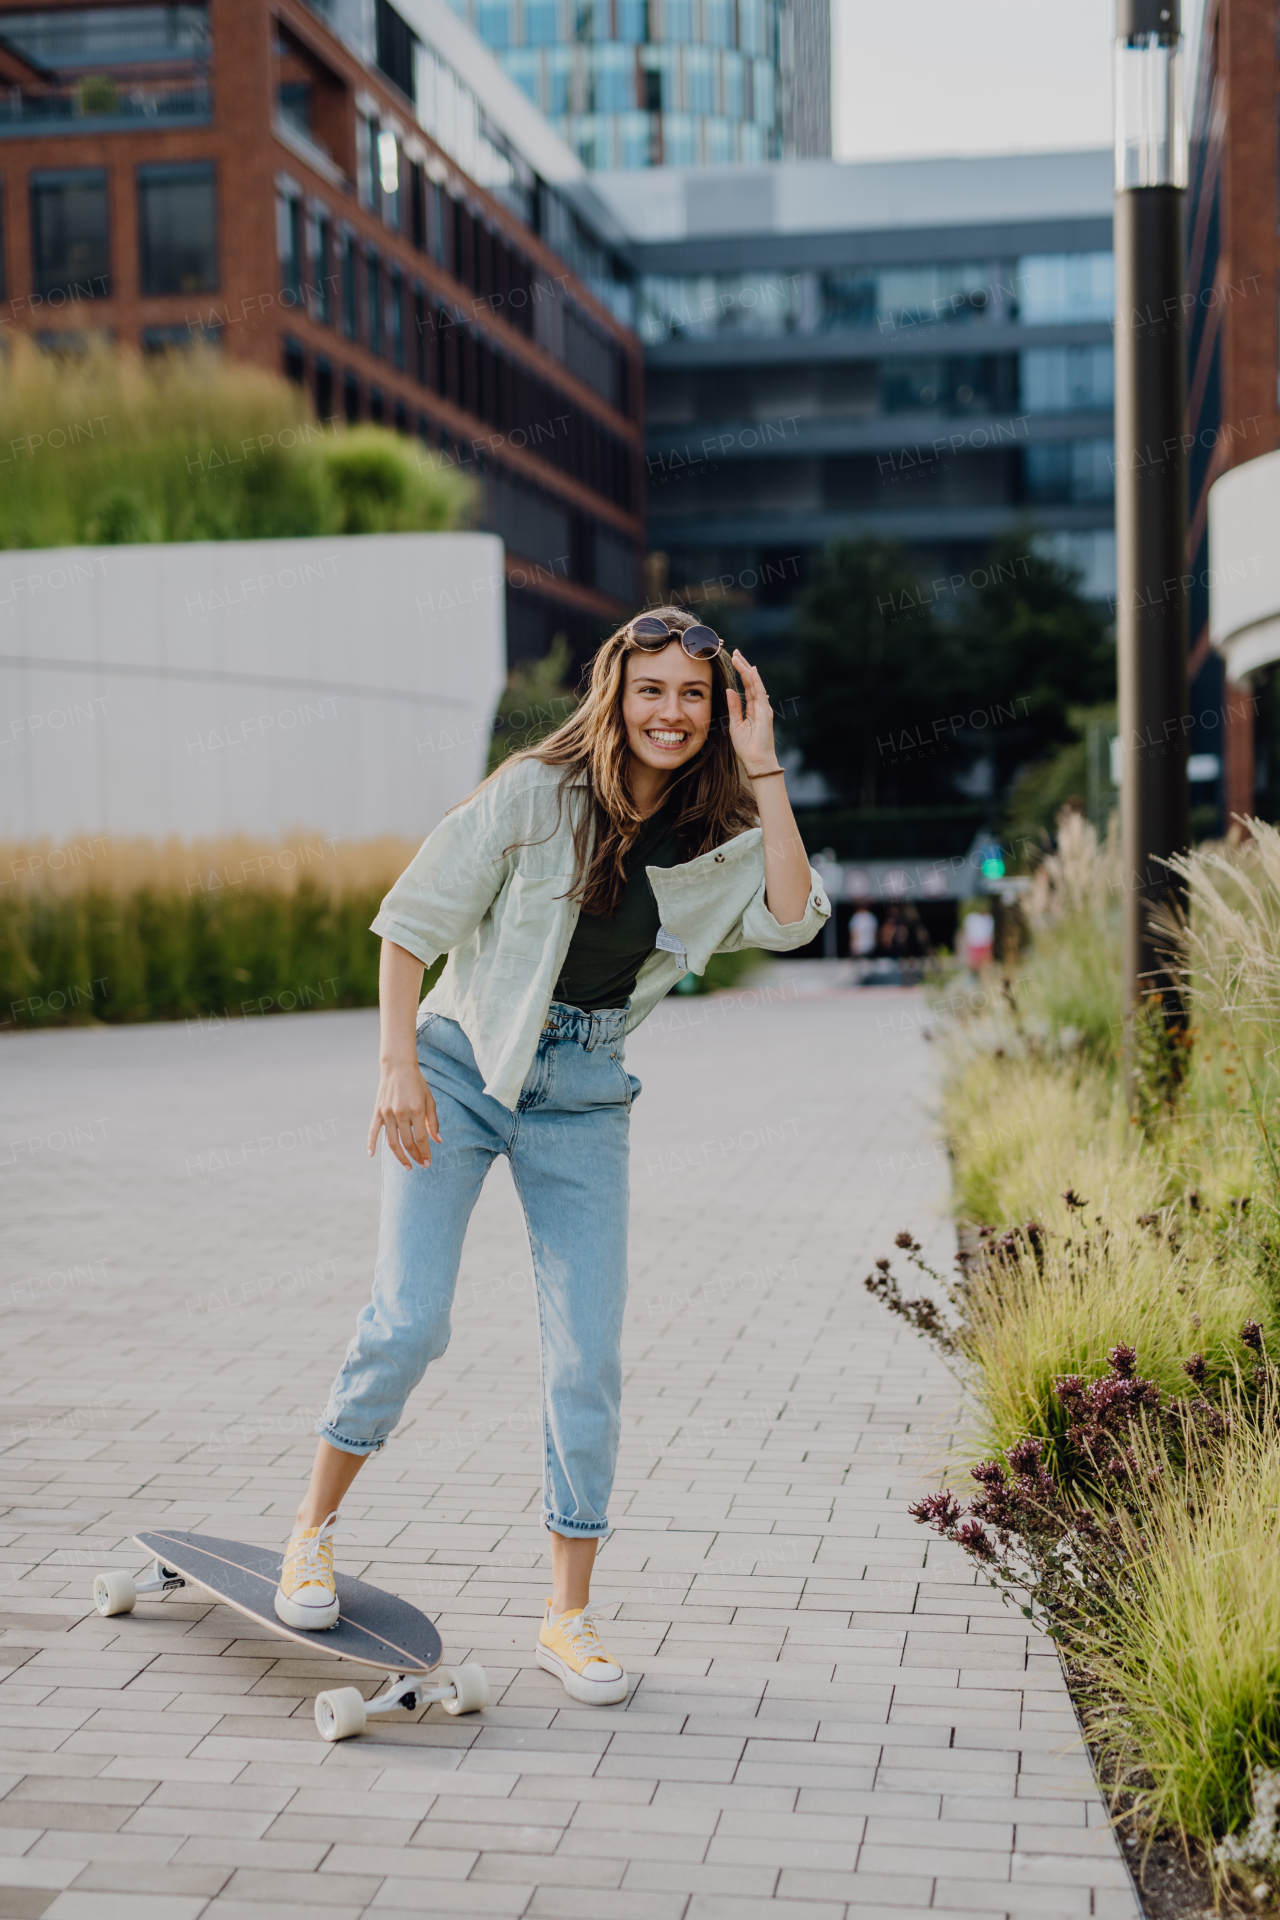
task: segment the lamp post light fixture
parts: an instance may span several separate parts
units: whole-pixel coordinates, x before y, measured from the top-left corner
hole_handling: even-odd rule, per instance
[[[1116,0],[1114,249],[1116,266],[1115,389],[1118,668],[1123,876],[1123,959],[1126,1033],[1132,1036],[1134,1014],[1157,993],[1167,1019],[1180,1017],[1181,1000],[1149,922],[1153,906],[1178,900],[1178,891],[1162,860],[1188,846],[1188,605],[1185,591],[1188,473],[1184,440],[1186,381],[1184,206],[1189,167],[1179,0]]]

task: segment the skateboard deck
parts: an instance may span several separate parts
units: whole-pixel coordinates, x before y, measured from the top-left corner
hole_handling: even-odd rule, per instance
[[[369,1584],[338,1574],[336,1580],[341,1616],[331,1629],[307,1631],[291,1628],[276,1616],[273,1604],[283,1556],[280,1549],[271,1550],[191,1532],[155,1530],[133,1536],[146,1553],[159,1559],[165,1566],[278,1635],[312,1651],[403,1674],[431,1672],[442,1660],[442,1644],[434,1624],[414,1606]]]

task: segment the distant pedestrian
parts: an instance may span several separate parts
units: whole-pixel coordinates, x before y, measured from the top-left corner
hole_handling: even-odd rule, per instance
[[[879,924],[875,915],[866,902],[859,902],[850,922],[850,949],[853,957],[859,959],[869,958],[875,953]]]
[[[877,938],[877,949],[881,955],[896,959],[904,957],[909,950],[910,934],[900,908],[894,904],[889,906],[884,919],[879,928]]]
[[[975,972],[993,963],[995,922],[991,912],[984,908],[974,908],[966,914],[963,923],[965,954],[968,964]]]
[[[908,902],[904,909],[904,916],[911,952],[918,957],[928,957],[932,950],[932,944],[926,927],[916,907]]]

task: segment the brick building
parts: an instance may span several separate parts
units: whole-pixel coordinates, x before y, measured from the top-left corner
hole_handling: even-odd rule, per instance
[[[1224,652],[1209,645],[1210,590],[1216,570],[1250,557],[1209,552],[1209,492],[1225,471],[1280,448],[1280,335],[1277,327],[1280,251],[1277,161],[1277,98],[1280,87],[1276,15],[1272,0],[1206,0],[1199,47],[1188,203],[1189,432],[1195,436],[1190,479],[1189,573],[1193,576],[1190,666],[1196,729],[1189,744],[1206,772],[1218,762],[1213,779],[1192,786],[1193,831],[1212,832],[1237,812],[1280,819],[1280,671],[1273,661],[1254,667],[1240,685],[1230,680]]]
[[[539,655],[557,630],[585,649],[635,601],[644,546],[640,345],[628,326],[630,285],[580,191],[582,168],[442,0],[409,0],[404,13],[379,0],[222,0],[96,7],[55,3],[0,10],[0,184],[4,241],[0,320],[67,351],[102,333],[150,351],[208,336],[237,358],[282,371],[308,389],[319,417],[377,421],[418,437],[436,458],[461,463],[483,483],[483,521],[507,546],[509,638],[513,658]]]

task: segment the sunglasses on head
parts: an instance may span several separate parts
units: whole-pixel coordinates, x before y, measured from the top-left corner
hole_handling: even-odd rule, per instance
[[[682,631],[671,629],[664,620],[655,615],[644,615],[636,618],[630,625],[630,637],[638,649],[646,651],[658,651],[664,648],[674,639],[678,639],[685,653],[693,659],[710,659],[723,649],[723,642],[708,625],[696,624]]]

